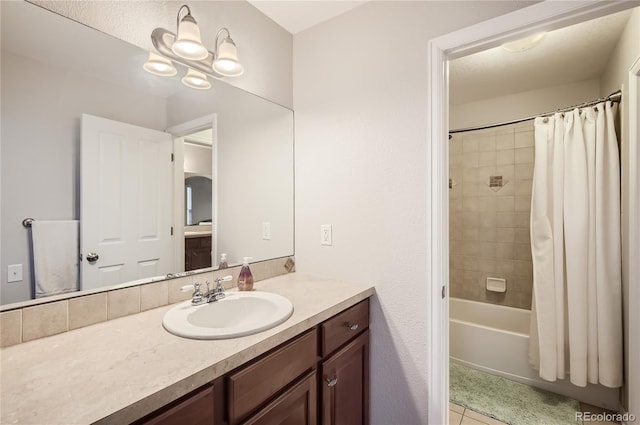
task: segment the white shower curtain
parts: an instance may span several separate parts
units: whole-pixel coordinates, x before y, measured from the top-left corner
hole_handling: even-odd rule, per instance
[[[549,117],[535,119],[535,157],[531,215],[531,239],[534,282],[529,360],[539,371],[540,377],[549,381],[568,377],[575,386],[586,386],[588,382],[614,388],[622,386],[622,338],[620,196],[619,156],[611,102],[603,102],[595,106]]]

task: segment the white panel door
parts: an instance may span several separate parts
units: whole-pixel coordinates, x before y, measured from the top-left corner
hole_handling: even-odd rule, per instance
[[[81,253],[81,289],[90,289],[170,273],[173,266],[173,249],[171,232],[172,218],[172,138],[170,134],[128,124],[83,114],[81,134],[81,185],[80,189]],[[91,254],[97,254],[97,260],[91,261]]]

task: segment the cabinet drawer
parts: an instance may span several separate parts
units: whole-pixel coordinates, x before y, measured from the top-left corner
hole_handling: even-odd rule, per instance
[[[197,391],[187,396],[182,400],[168,406],[166,410],[161,409],[157,412],[152,414],[147,417],[135,422],[136,425],[209,425],[213,424],[214,418],[214,397],[213,386],[207,386],[205,389]]]
[[[193,237],[185,238],[185,249],[192,249],[207,248],[212,246],[212,236],[203,236],[201,237]]]
[[[242,369],[229,375],[228,380],[229,423],[233,425],[288,385],[305,372],[315,367],[317,360],[317,329],[312,330],[279,348],[265,357]]]
[[[368,299],[355,305],[321,324],[321,341],[322,357],[326,356],[369,327],[369,303]]]
[[[207,236],[207,237],[200,238],[201,246],[203,248],[208,248],[212,247],[212,238],[211,236]]]

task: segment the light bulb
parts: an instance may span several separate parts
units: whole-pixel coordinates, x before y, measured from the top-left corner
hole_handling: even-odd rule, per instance
[[[200,31],[194,18],[188,13],[179,24],[177,37],[171,48],[175,54],[185,59],[194,60],[198,60],[205,59],[209,53],[207,49],[202,45],[201,40]]]
[[[149,56],[148,60],[144,63],[143,68],[148,72],[155,75],[164,76],[172,76],[177,74],[177,70],[174,66],[172,62],[168,59],[160,55],[153,52],[149,52]]]
[[[207,76],[203,73],[192,69],[188,69],[187,73],[181,80],[183,84],[191,88],[202,90],[210,89],[211,85],[207,78]]]

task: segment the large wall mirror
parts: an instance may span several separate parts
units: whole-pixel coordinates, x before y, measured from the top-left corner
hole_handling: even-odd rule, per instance
[[[78,267],[77,290],[150,282],[171,274],[215,268],[224,252],[230,265],[239,264],[246,255],[254,262],[294,255],[294,172],[293,111],[213,78],[210,90],[193,90],[180,83],[186,68],[178,65],[178,76],[158,77],[142,70],[148,52],[27,2],[1,2],[1,231],[1,266],[0,299],[3,305],[36,298],[38,283],[34,274],[60,271],[68,244],[78,247],[67,267]],[[131,130],[139,140],[145,139],[147,130],[167,137],[167,145],[149,148],[129,143],[122,133]],[[52,240],[46,222],[70,221],[77,229]],[[146,256],[139,255],[144,244],[156,243],[158,238],[169,240],[170,247]],[[132,237],[121,236],[122,224],[135,225]],[[93,232],[98,236],[96,244],[82,239]],[[33,227],[22,226],[25,218],[34,218]],[[128,238],[138,244],[124,248],[123,241]],[[138,258],[125,258],[128,252],[138,252]],[[125,273],[124,262],[134,264]]]

